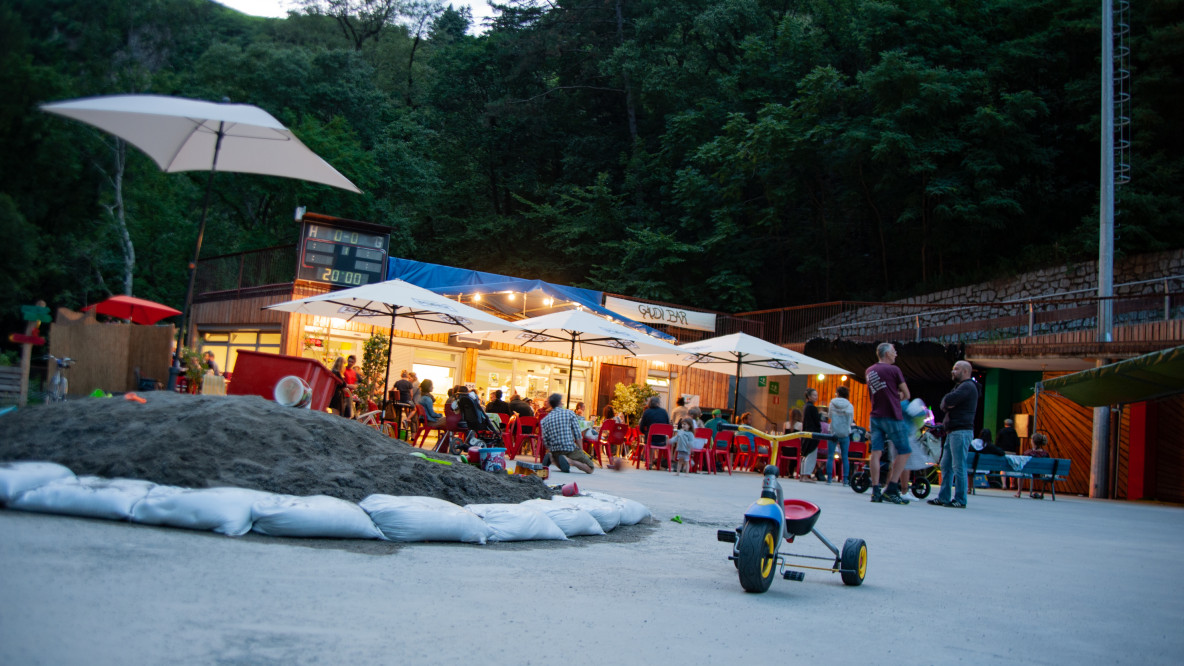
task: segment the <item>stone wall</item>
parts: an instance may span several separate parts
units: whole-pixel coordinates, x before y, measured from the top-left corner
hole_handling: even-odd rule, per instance
[[[1097,287],[1097,261],[1036,270],[1013,278],[1007,278],[954,289],[950,289],[897,301],[905,304],[986,302],[1020,300],[1051,297],[1059,295],[1095,295]],[[1133,256],[1114,261],[1114,285],[1180,276],[1184,276],[1184,249]],[[1115,295],[1162,294],[1162,281],[1115,288]],[[1175,280],[1171,285],[1172,290],[1180,289],[1182,280]]]
[[[1018,276],[906,298],[889,304],[858,308],[821,322],[812,337],[837,338],[913,339],[919,326],[921,338],[949,342],[967,342],[1078,330],[1096,326],[1097,261],[1035,270]],[[1163,296],[1166,282],[1168,292],[1184,291],[1184,249],[1135,256],[1116,261],[1114,267],[1115,325],[1163,319]],[[1169,302],[1169,317],[1184,316],[1184,299],[1176,298]]]

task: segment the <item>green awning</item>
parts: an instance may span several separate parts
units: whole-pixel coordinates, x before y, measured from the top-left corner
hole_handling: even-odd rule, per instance
[[[1043,382],[1043,389],[1054,391],[1080,405],[1092,407],[1139,402],[1184,392],[1184,345],[1092,369],[1058,377]]]

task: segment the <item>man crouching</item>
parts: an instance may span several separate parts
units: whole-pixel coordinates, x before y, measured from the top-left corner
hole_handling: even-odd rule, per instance
[[[575,413],[560,406],[564,397],[554,392],[548,399],[551,410],[543,419],[540,424],[544,444],[557,466],[564,472],[568,471],[568,463],[588,474],[593,473],[593,462],[582,449],[582,436],[580,426],[581,421]]]

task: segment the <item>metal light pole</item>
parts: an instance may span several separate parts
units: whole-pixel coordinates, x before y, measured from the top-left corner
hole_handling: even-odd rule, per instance
[[[1097,341],[1104,344],[1112,341],[1113,254],[1114,188],[1114,142],[1113,11],[1112,0],[1102,0],[1102,59],[1101,153],[1100,234],[1099,239]],[[1094,407],[1089,497],[1108,497],[1108,470],[1110,434],[1110,406]],[[1098,358],[1097,365],[1104,365],[1108,359]]]

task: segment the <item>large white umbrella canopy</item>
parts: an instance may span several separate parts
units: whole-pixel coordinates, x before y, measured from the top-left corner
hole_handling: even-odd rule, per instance
[[[339,172],[309,149],[268,112],[251,105],[224,103],[155,95],[113,95],[42,104],[42,110],[86,123],[115,135],[142,150],[165,172],[209,171],[194,255],[189,268],[190,273],[182,321],[182,343],[187,331],[193,295],[196,266],[199,259],[209,205],[213,174],[219,171],[277,176],[324,184],[360,193],[359,189]]]
[[[117,95],[78,99],[41,105],[44,111],[71,118],[98,127],[127,141],[147,154],[164,172],[209,171],[247,173],[285,177],[324,184],[360,193],[353,183],[307,147],[275,118],[264,110],[252,105],[225,103],[156,95]]]
[[[567,399],[570,403],[571,379],[575,357],[585,358],[608,356],[678,353],[679,347],[584,310],[572,309],[514,322],[524,331],[514,331],[480,334],[483,338],[508,344],[570,354],[568,389]]]
[[[268,309],[361,322],[424,335],[430,334],[487,331],[520,330],[518,326],[491,314],[449,299],[436,293],[404,281],[396,279],[331,292],[268,306]],[[389,378],[392,341],[388,347],[386,376],[384,382],[384,405]]]
[[[783,374],[798,375],[823,374],[853,374],[846,370],[744,333],[736,333],[680,345],[678,354],[665,354],[657,356],[646,356],[647,360],[655,360],[727,374],[737,377],[733,400],[733,410],[738,409],[738,390],[740,377]]]
[[[519,326],[506,320],[402,280],[395,279],[336,291],[271,305],[264,308],[310,315],[336,318],[348,321],[388,327],[422,335],[445,333],[489,331],[521,331]]]

